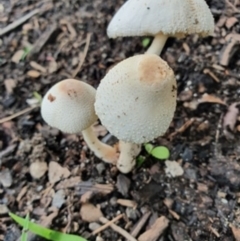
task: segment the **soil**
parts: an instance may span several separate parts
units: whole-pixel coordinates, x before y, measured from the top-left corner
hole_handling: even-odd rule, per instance
[[[120,174],[115,167],[105,163],[93,156],[80,135],[67,135],[46,125],[41,117],[39,106],[15,118],[3,121],[0,126],[0,240],[11,241],[17,240],[21,234],[20,228],[8,217],[8,210],[23,217],[29,212],[32,219],[43,225],[59,231],[80,235],[89,240],[125,240],[122,236],[109,227],[95,235],[90,233],[103,224],[82,217],[80,209],[88,202],[99,208],[108,221],[121,214],[125,216],[115,223],[137,238],[151,227],[162,215],[169,221],[161,234],[152,240],[166,241],[203,240],[218,240],[227,241],[240,240],[240,117],[239,113],[240,79],[240,50],[239,46],[240,20],[240,3],[236,0],[207,0],[216,22],[214,37],[203,38],[193,35],[181,39],[169,38],[161,56],[174,70],[178,83],[178,100],[177,109],[172,123],[166,134],[152,142],[155,146],[162,145],[169,147],[171,155],[169,160],[174,161],[184,170],[184,174],[178,177],[170,177],[165,171],[165,162],[149,156],[143,148],[141,154],[147,161],[127,175]],[[96,88],[110,67],[120,61],[133,55],[143,53],[146,49],[142,43],[144,37],[109,39],[106,34],[106,27],[114,14],[124,1],[76,0],[40,1],[20,0],[2,0],[0,4],[0,28],[3,28],[35,9],[41,10],[26,21],[0,37],[0,119],[16,114],[32,105],[36,100],[36,94],[43,96],[52,85],[63,79],[72,77],[73,73],[77,72],[76,78],[85,81]],[[96,125],[96,132],[101,140],[112,144],[115,140],[101,125]],[[28,240],[38,240],[33,234]],[[78,65],[83,61],[81,68],[77,71]],[[90,35],[89,47],[85,48]],[[84,48],[88,52],[84,58]],[[136,225],[141,229],[136,233]]]

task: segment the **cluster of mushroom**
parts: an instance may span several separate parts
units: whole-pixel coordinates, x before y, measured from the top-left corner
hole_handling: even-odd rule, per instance
[[[213,18],[205,0],[128,0],[118,11],[108,26],[107,33],[110,38],[129,36],[136,36],[151,35],[155,38],[146,53],[127,58],[113,67],[101,81],[97,91],[91,86],[81,81],[69,79],[60,82],[53,86],[46,94],[43,99],[41,110],[42,117],[48,124],[67,133],[75,133],[82,132],[83,138],[96,156],[106,162],[116,164],[119,170],[124,173],[130,172],[135,166],[135,160],[141,149],[141,144],[150,141],[166,132],[173,118],[176,106],[177,86],[173,70],[159,56],[168,36],[182,37],[195,33],[204,36],[213,34],[214,28]],[[119,139],[119,150],[103,143],[96,137],[91,126],[99,118],[108,131]]]

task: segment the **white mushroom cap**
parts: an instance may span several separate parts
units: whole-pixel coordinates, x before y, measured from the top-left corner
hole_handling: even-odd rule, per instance
[[[73,79],[67,79],[57,83],[48,90],[43,99],[41,106],[41,114],[44,120],[51,126],[59,129],[64,132],[69,133],[77,133],[88,128],[98,119],[95,113],[94,106],[95,97],[96,91],[93,87],[84,82]]]
[[[143,143],[151,140],[165,133],[171,122],[175,111],[176,103],[176,82],[174,74],[168,64],[155,54],[144,54],[131,57],[121,62],[112,68],[102,80],[97,90],[95,106],[96,112],[102,123],[108,130],[122,141],[134,143]]]
[[[203,36],[212,35],[214,30],[214,20],[209,8],[205,1],[206,0],[128,0],[117,12],[109,24],[107,31],[108,36],[112,38],[128,36],[133,36],[156,35],[159,33],[170,36],[181,37],[185,36],[187,34],[192,34],[197,33]]]

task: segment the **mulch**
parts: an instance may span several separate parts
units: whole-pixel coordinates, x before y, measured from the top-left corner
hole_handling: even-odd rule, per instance
[[[40,116],[39,107],[35,107],[14,119],[8,118],[1,122],[3,118],[9,117],[22,111],[36,103],[36,96],[43,95],[54,84],[63,79],[74,77],[90,84],[96,88],[103,77],[111,66],[128,57],[146,51],[142,43],[143,37],[107,39],[106,28],[113,15],[124,1],[99,0],[87,1],[80,0],[58,1],[2,0],[0,4],[0,30],[12,23],[19,23],[5,33],[0,31],[0,203],[0,240],[9,241],[20,240],[21,230],[8,216],[8,210],[23,217],[29,212],[32,219],[44,226],[60,231],[80,235],[89,240],[124,240],[122,234],[124,229],[135,240],[177,241],[192,240],[196,241],[211,240],[231,241],[240,239],[240,117],[239,112],[240,78],[240,3],[236,0],[207,0],[215,20],[215,36],[202,39],[195,35],[180,39],[169,38],[161,56],[174,70],[178,84],[178,100],[177,109],[172,123],[166,134],[152,142],[155,146],[162,145],[167,146],[171,152],[170,160],[175,161],[184,170],[184,174],[178,177],[173,177],[167,173],[165,163],[149,156],[144,149],[140,154],[147,158],[143,165],[134,169],[132,173],[125,175],[119,173],[115,167],[105,163],[93,156],[80,135],[67,135],[47,126]],[[116,139],[107,133],[104,127],[96,123],[95,130],[100,139],[110,144],[115,143]],[[30,17],[21,24],[18,20],[32,12]],[[31,235],[28,240],[37,241],[36,235]],[[103,223],[108,223],[109,227],[101,230]],[[118,220],[113,224],[108,222],[117,217]],[[89,213],[89,208],[94,211]]]

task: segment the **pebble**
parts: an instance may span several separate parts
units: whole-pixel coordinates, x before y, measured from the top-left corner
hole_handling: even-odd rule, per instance
[[[2,204],[0,204],[0,215],[7,214],[9,211],[8,207],[6,205]]]
[[[63,207],[62,206],[65,202],[65,195],[66,197],[64,190],[61,189],[59,190],[54,194],[52,202],[52,206],[59,208]]]
[[[183,175],[184,172],[182,168],[178,162],[174,161],[172,161],[166,160],[165,163],[166,166],[165,171],[166,175],[168,175],[170,177],[175,177]]]
[[[138,211],[135,209],[128,207],[126,209],[126,214],[129,219],[136,220],[138,217]]]
[[[40,161],[36,161],[32,163],[31,163],[30,167],[29,170],[30,168],[30,173],[32,177],[36,179],[40,179],[46,172],[48,169],[47,163],[45,162]]]
[[[13,181],[11,173],[9,169],[5,169],[1,171],[0,174],[0,182],[3,186],[4,187],[9,187],[11,186]]]
[[[93,231],[101,227],[101,225],[96,222],[93,222],[89,223],[89,228],[92,232]]]
[[[102,163],[98,163],[96,166],[96,170],[97,169],[99,175],[101,175],[105,169],[106,168],[104,164],[105,163],[100,162]]]
[[[116,197],[112,197],[110,200],[110,205],[114,207],[117,206],[117,198]]]

